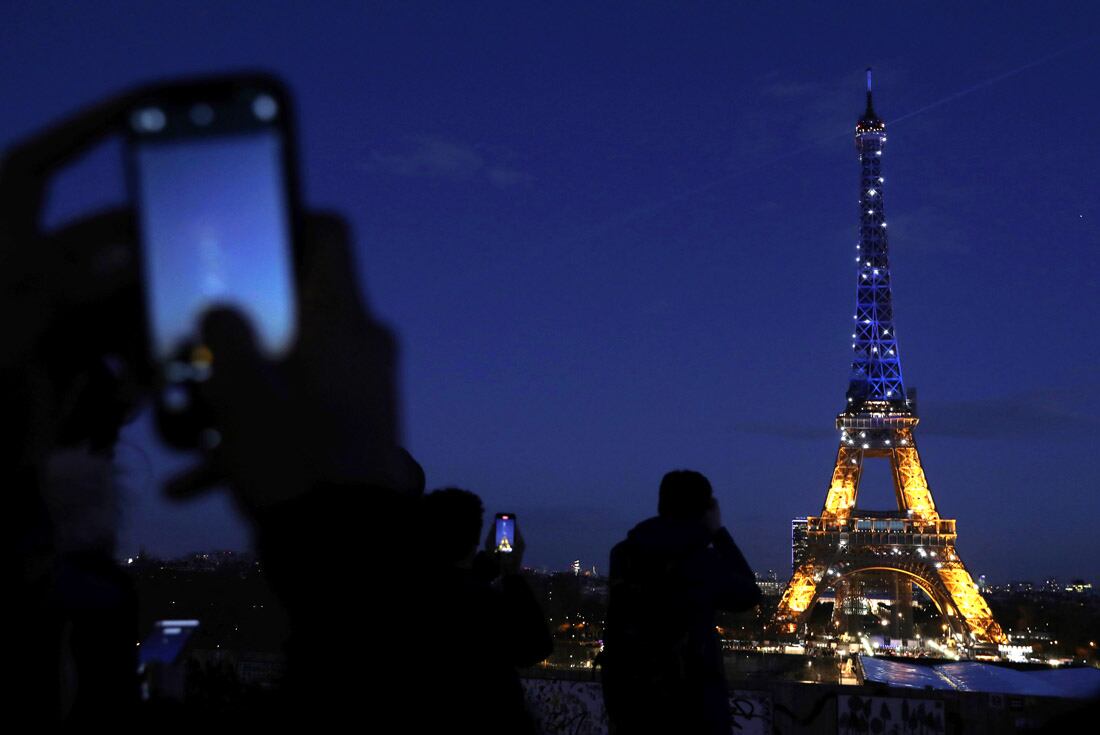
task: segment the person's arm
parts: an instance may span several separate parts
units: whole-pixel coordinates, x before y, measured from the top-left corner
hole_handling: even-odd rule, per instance
[[[715,578],[714,603],[717,608],[735,612],[751,609],[762,601],[762,594],[755,580],[755,575],[727,529],[722,527],[713,536],[713,548],[718,559]]]
[[[490,524],[485,544],[484,555],[494,560],[496,572],[500,575],[501,614],[504,628],[504,639],[510,663],[518,667],[531,666],[548,657],[553,649],[553,643],[544,613],[526,580],[521,576],[522,562],[526,547],[525,539],[517,527],[512,552],[502,553],[495,550],[494,527]]]
[[[0,409],[5,417],[0,432],[0,464],[5,468],[4,551],[0,571],[11,604],[6,612],[7,629],[20,631],[5,652],[9,670],[19,672],[15,690],[6,699],[15,705],[13,716],[44,722],[65,716],[64,693],[58,666],[66,644],[66,611],[57,593],[56,581],[60,566],[52,511],[43,491],[47,464],[60,442],[74,446],[89,439],[112,444],[122,418],[103,410],[79,411],[95,396],[93,373],[102,364],[103,340],[119,338],[134,323],[133,310],[124,310],[119,318],[111,307],[136,290],[136,271],[130,211],[101,212],[53,232],[44,232],[42,222],[51,180],[67,164],[123,128],[132,97],[124,95],[106,101],[0,151],[0,330],[4,335],[4,349],[0,351]],[[122,354],[131,346],[111,343],[110,354]]]
[[[713,553],[710,557],[712,564],[707,574],[711,587],[712,603],[716,608],[736,612],[750,609],[762,601],[762,594],[755,581],[755,575],[728,531],[722,524],[720,508],[715,499],[704,519],[705,525],[712,535],[712,547]]]
[[[501,579],[501,590],[506,636],[506,640],[509,646],[511,662],[514,666],[521,667],[531,666],[548,657],[553,652],[553,643],[543,611],[526,580],[518,574],[506,574]]]

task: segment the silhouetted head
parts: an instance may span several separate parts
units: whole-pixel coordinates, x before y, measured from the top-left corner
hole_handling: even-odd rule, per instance
[[[445,564],[472,561],[480,540],[484,509],[480,498],[472,492],[456,488],[447,488],[430,492],[424,499],[424,522],[428,555],[432,561]]]
[[[676,470],[668,473],[663,477],[659,492],[658,514],[663,517],[683,519],[697,519],[702,517],[711,506],[713,499],[713,491],[709,480],[701,473],[689,470]]]

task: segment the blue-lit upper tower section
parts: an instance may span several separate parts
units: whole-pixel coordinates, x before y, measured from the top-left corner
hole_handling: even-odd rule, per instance
[[[885,179],[882,174],[882,154],[887,135],[885,123],[875,114],[872,102],[871,72],[867,69],[866,110],[855,127],[855,140],[861,167],[859,203],[860,209],[860,226],[857,250],[857,303],[853,320],[852,343],[854,353],[846,407],[847,412],[873,410],[908,411],[893,318],[891,283],[888,255],[887,224],[884,211]]]

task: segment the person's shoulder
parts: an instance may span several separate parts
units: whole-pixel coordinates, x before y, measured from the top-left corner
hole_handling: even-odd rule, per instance
[[[641,547],[636,531],[642,524],[642,522],[629,531],[626,537],[614,544],[610,552],[610,559],[613,566],[618,559],[620,561],[636,555]]]
[[[656,537],[662,536],[664,527],[667,521],[659,516],[654,516],[643,520],[634,525],[627,533],[625,538],[618,542],[613,548],[629,549],[648,545]]]

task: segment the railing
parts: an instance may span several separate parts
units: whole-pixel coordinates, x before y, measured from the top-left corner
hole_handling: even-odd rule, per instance
[[[882,518],[857,517],[843,519],[814,517],[807,518],[806,532],[809,537],[826,537],[830,540],[856,544],[903,544],[939,546],[954,543],[956,535],[956,521],[952,519]]]
[[[842,414],[837,417],[836,426],[841,429],[866,429],[899,428],[913,427],[919,420],[911,414],[878,414],[850,416]]]
[[[982,735],[1017,731],[1021,712],[1011,707],[990,707],[991,692],[926,688],[920,689],[889,682],[833,683],[840,673],[841,660],[830,656],[736,653],[726,657],[729,702],[734,733],[781,732],[797,735],[857,731],[851,722],[881,723],[886,715],[908,733],[904,723],[921,722],[920,733],[964,732]],[[577,680],[572,677],[528,678],[525,674],[523,682],[528,709],[536,723],[538,731],[547,735],[607,735],[608,725],[600,682],[589,679]],[[1026,706],[1027,721],[1039,727],[1056,720],[1066,723],[1073,712],[1079,717],[1083,701],[1053,696],[1028,696]],[[923,666],[928,662],[913,659],[913,666]],[[862,679],[862,665],[857,672]]]

